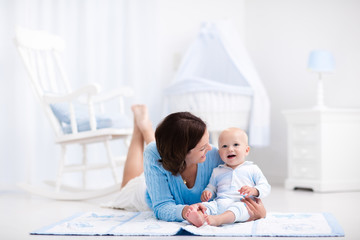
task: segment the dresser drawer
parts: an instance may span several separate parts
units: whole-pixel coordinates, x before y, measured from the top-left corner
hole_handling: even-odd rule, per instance
[[[293,144],[291,148],[290,148],[292,152],[291,153],[291,157],[294,161],[313,160],[317,159],[317,145],[315,144],[310,145],[306,144]]]
[[[296,178],[301,178],[314,179],[318,178],[319,171],[316,163],[304,163],[300,164],[300,163],[298,164],[292,164],[290,171],[291,173],[291,177]]]
[[[306,142],[310,143],[318,141],[317,140],[317,129],[316,125],[310,124],[307,125],[303,124],[297,124],[292,126],[292,132],[291,141],[296,142]]]

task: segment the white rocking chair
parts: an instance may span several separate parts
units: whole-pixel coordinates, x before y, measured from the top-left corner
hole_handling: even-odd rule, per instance
[[[53,190],[46,190],[42,187],[36,187],[29,183],[20,184],[22,188],[32,193],[58,200],[79,200],[99,197],[120,189],[120,181],[117,168],[124,162],[126,155],[114,157],[110,150],[109,141],[115,139],[123,139],[127,149],[132,132],[132,123],[124,113],[124,98],[134,95],[132,89],[124,87],[113,91],[105,95],[99,95],[99,87],[94,84],[72,91],[58,54],[64,49],[64,41],[56,36],[43,32],[16,28],[15,43],[31,80],[31,85],[55,133],[55,142],[60,144],[62,152],[56,181],[53,185]],[[115,185],[97,189],[88,189],[86,182],[86,171],[106,168],[111,169]],[[87,145],[101,142],[105,145],[108,160],[105,164],[90,165],[87,160]],[[66,147],[70,144],[80,144],[83,152],[82,164],[66,164]],[[62,185],[62,177],[64,173],[76,171],[82,172],[83,176],[82,189]],[[104,115],[104,102],[117,99],[120,106],[120,112],[116,121],[111,115]],[[94,111],[99,110],[99,114]]]

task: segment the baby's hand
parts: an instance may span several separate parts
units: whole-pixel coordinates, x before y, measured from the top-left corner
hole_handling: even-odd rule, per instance
[[[239,190],[237,191],[239,191],[241,195],[245,195],[258,197],[259,195],[259,193],[257,189],[253,187],[248,186],[244,186]]]
[[[211,200],[212,195],[213,194],[209,191],[205,190],[202,192],[201,199],[201,201],[203,202],[207,202],[210,198]]]

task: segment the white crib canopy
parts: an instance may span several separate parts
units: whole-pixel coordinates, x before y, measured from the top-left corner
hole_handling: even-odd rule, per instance
[[[184,57],[177,73],[173,84],[165,90],[165,95],[174,95],[186,92],[207,91],[219,91],[231,93],[239,93],[245,96],[252,96],[252,101],[248,126],[249,142],[250,146],[262,147],[269,145],[270,109],[270,104],[268,96],[264,87],[247,52],[237,31],[230,22],[226,21],[218,23],[204,23],[197,38],[188,50]]]

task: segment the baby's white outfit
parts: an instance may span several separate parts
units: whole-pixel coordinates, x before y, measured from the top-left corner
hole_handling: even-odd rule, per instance
[[[263,198],[269,194],[271,190],[271,187],[262,172],[258,166],[249,161],[245,161],[244,163],[233,169],[224,164],[219,166],[213,170],[209,183],[205,190],[211,191],[212,196],[216,196],[215,200],[203,203],[207,208],[206,214],[211,215],[217,215],[229,210],[235,214],[235,222],[243,222],[248,220],[250,216],[244,203],[240,201],[243,197],[238,191],[244,186],[254,187],[258,190],[259,194],[258,198]]]

